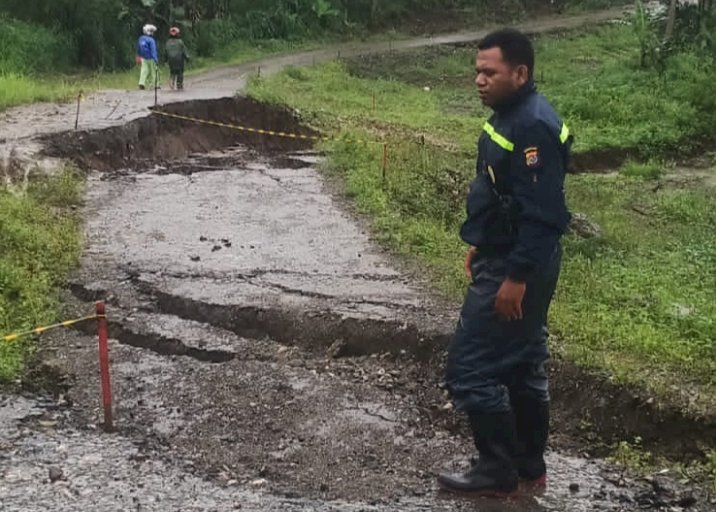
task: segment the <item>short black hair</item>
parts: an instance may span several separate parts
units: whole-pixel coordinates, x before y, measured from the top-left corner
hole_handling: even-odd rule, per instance
[[[509,28],[505,28],[493,32],[484,37],[478,44],[478,50],[485,50],[497,47],[501,49],[504,60],[513,66],[525,65],[528,69],[529,77],[532,78],[534,70],[535,59],[534,48],[530,39],[523,33],[517,30]]]

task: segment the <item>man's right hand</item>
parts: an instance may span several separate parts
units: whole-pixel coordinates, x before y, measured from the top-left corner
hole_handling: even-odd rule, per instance
[[[471,265],[474,258],[477,253],[477,248],[471,245],[465,257],[464,268],[466,277],[471,281],[473,277],[472,274]]]

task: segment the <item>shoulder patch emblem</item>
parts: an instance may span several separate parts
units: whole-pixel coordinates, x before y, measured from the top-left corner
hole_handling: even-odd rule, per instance
[[[530,147],[524,150],[526,166],[531,168],[540,167],[541,161],[539,153],[539,149],[536,147]]]

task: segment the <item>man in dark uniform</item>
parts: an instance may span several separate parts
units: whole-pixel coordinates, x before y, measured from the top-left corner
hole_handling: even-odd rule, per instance
[[[545,450],[549,425],[549,400],[547,376],[544,365],[548,357],[546,321],[548,309],[557,283],[561,260],[560,238],[570,221],[563,190],[566,166],[572,139],[568,129],[545,98],[537,93],[533,80],[534,50],[530,40],[521,32],[505,29],[490,34],[480,42],[476,62],[477,84],[482,103],[494,110],[494,114],[485,125],[478,143],[477,176],[471,185],[467,201],[467,219],[461,230],[461,237],[470,246],[465,262],[465,269],[471,281],[448,354],[446,382],[457,410],[467,413],[479,456],[467,472],[460,474],[442,473],[438,479],[441,489],[478,495],[508,496],[516,491],[520,480],[537,486],[546,484]]]

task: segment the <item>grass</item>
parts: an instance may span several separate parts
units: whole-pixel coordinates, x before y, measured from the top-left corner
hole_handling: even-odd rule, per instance
[[[63,282],[69,270],[77,264],[80,252],[80,222],[71,207],[79,204],[83,189],[83,179],[72,170],[67,170],[60,175],[35,179],[30,182],[26,190],[20,192],[7,189],[0,191],[0,308],[0,336],[29,329],[58,320],[58,302],[57,289]],[[31,338],[24,338],[11,343],[0,341],[0,381],[6,381],[15,377],[21,369],[24,359],[34,347]]]
[[[640,162],[632,160],[628,160],[620,169],[620,173],[629,177],[638,177],[646,179],[657,179],[663,175],[664,168],[664,164],[656,160],[652,160],[644,162]]]
[[[681,147],[709,132],[705,129],[716,121],[712,114],[702,112],[703,102],[701,94],[716,94],[716,89],[707,78],[709,64],[687,54],[678,55],[671,59],[667,72],[662,75],[652,69],[639,68],[636,48],[637,40],[629,26],[604,28],[587,37],[569,36],[554,38],[541,38],[537,44],[542,64],[537,72],[541,87],[580,136],[577,142],[576,150],[611,147],[638,149],[646,158],[651,153]]]
[[[716,491],[716,450],[709,448],[705,449],[705,456],[703,460],[694,460],[686,462],[675,462],[654,454],[643,447],[641,437],[637,437],[630,441],[620,441],[613,446],[608,460],[633,477],[649,478],[659,474],[665,474],[672,478],[678,478],[681,484],[697,483],[702,485],[708,496],[713,496]]]
[[[541,37],[537,42],[540,86],[564,114],[578,140],[577,151],[605,148],[641,148],[646,159],[628,162],[617,174],[569,176],[567,186],[569,206],[601,225],[603,236],[593,239],[565,236],[565,258],[559,291],[551,312],[554,351],[586,367],[607,371],[619,382],[634,384],[695,413],[709,414],[716,402],[716,225],[715,192],[707,188],[677,188],[658,182],[665,166],[661,161],[667,149],[690,143],[710,117],[708,110],[694,117],[695,108],[704,100],[704,72],[700,62],[689,54],[673,58],[667,71],[668,83],[654,71],[637,68],[638,50],[629,26],[613,26],[578,36]],[[474,143],[487,111],[478,103],[472,83],[472,51],[456,49],[432,49],[409,55],[372,57],[341,63],[331,63],[304,70],[290,69],[277,76],[253,81],[248,92],[260,100],[291,105],[300,111],[305,121],[339,137],[380,140],[389,143],[388,179],[381,178],[382,157],[380,144],[350,144],[338,140],[324,145],[330,156],[326,170],[341,177],[358,210],[370,214],[377,237],[388,247],[420,264],[431,276],[437,288],[458,302],[466,286],[461,266],[465,248],[456,233],[463,218],[465,189],[474,172]]]
[[[710,63],[688,54],[674,56],[667,71],[662,75],[652,69],[639,68],[638,41],[630,27],[622,25],[599,28],[585,35],[568,34],[540,37],[536,41],[538,60],[535,75],[538,86],[550,99],[577,134],[576,152],[599,148],[635,148],[648,158],[651,153],[687,146],[709,133],[716,122],[716,102],[709,111],[711,100],[716,101],[716,86],[710,78]],[[370,57],[351,63],[347,69],[352,75],[362,78],[381,79],[419,87],[431,87],[430,95],[439,108],[435,115],[484,117],[487,113],[475,100],[474,78],[471,73],[474,57],[473,49],[436,48],[414,55],[412,65],[401,55]],[[346,75],[346,82],[355,79]]]
[[[647,381],[650,387],[664,397],[686,391],[713,394],[716,390],[716,302],[716,275],[712,272],[716,261],[716,245],[714,204],[716,197],[712,191],[693,189],[664,189],[653,193],[641,178],[582,176],[570,179],[567,187],[569,203],[601,226],[605,236],[599,240],[567,237],[565,243],[566,257],[559,292],[552,311],[552,318],[562,352],[584,365],[608,369],[621,381]],[[713,396],[700,396],[702,405],[713,400]]]

